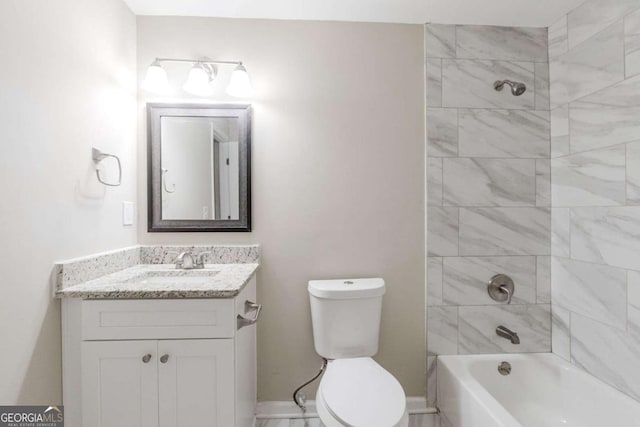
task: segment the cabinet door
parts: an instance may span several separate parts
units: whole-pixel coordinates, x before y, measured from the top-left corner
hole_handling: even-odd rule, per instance
[[[158,341],[159,373],[159,401],[160,427],[231,427],[235,425],[234,416],[234,382],[233,339],[211,339],[209,340],[176,340]]]
[[[82,342],[82,400],[83,426],[102,427],[158,427],[158,380],[157,341],[105,341],[101,342]]]

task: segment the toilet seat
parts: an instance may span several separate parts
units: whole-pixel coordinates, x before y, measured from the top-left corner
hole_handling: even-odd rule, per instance
[[[406,418],[406,399],[404,391],[398,381],[388,372],[368,356],[363,358],[338,359],[329,362],[318,391],[318,398],[322,400],[321,404],[336,421],[345,426],[366,427],[393,427],[403,425],[402,421]]]

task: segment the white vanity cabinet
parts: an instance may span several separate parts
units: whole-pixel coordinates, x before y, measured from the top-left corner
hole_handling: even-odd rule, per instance
[[[189,426],[209,426],[222,427],[235,425],[234,401],[233,342],[229,339],[206,339],[199,340],[119,341],[85,341],[82,347],[83,425],[107,427],[134,426],[156,427]]]
[[[253,320],[260,312],[246,302],[255,302],[255,278],[253,278],[236,298],[178,299],[111,299],[84,300],[77,298],[63,298],[63,386],[66,427],[253,427],[255,422],[256,388],[256,326],[242,321],[238,316]]]

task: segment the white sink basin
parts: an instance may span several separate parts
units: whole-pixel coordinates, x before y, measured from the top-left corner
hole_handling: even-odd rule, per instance
[[[219,271],[202,269],[204,270],[177,270],[145,271],[127,280],[128,283],[145,284],[157,284],[161,285],[178,283],[188,285],[204,285],[211,281],[214,276],[219,273]]]
[[[203,277],[181,276],[168,276],[170,277],[162,276],[156,277],[150,277],[135,281],[138,283],[143,284],[169,284],[178,282],[186,284],[205,284],[210,281],[210,277]]]

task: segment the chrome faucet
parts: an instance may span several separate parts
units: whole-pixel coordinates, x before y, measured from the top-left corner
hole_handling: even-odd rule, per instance
[[[180,253],[176,259],[175,267],[179,269],[192,269],[196,268],[194,260],[194,256],[192,252],[188,251],[183,251],[185,252]]]
[[[518,335],[517,333],[512,331],[504,326],[501,325],[496,328],[496,334],[499,336],[508,340],[513,344],[518,345],[516,344],[520,344],[520,340]]]
[[[203,269],[205,266],[204,260],[206,255],[210,255],[210,252],[203,252],[195,255],[190,251],[185,251],[180,253],[176,259],[175,267],[179,269]]]

